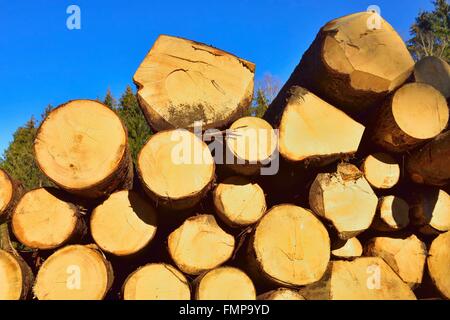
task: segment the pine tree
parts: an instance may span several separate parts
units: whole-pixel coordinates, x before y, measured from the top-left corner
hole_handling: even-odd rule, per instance
[[[117,112],[125,124],[128,130],[128,140],[131,153],[134,161],[136,159],[139,152],[151,134],[151,131],[138,104],[137,98],[129,84],[121,97],[117,108]]]
[[[103,103],[112,109],[115,109],[117,106],[117,102],[115,98],[113,96],[110,89],[108,87],[106,95],[103,101]]]
[[[415,20],[415,23],[411,26],[410,33],[412,37],[408,42],[408,48],[416,61],[425,56],[436,56],[450,62],[450,6],[447,0],[433,0],[434,7],[434,11],[421,11]]]
[[[23,185],[27,190],[43,186],[48,186],[53,185],[40,171],[35,161],[33,150],[33,145],[37,130],[37,124],[35,119],[33,116],[25,125],[17,129],[13,136],[13,140],[9,145],[0,161],[0,167],[6,171],[15,179],[22,182]]]

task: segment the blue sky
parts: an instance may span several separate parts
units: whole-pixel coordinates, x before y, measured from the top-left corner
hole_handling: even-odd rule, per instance
[[[381,15],[392,24],[403,38],[408,38],[408,30],[419,10],[431,10],[431,0],[390,1],[386,0],[359,1],[355,0],[259,0],[159,1],[48,0],[19,1],[9,0],[0,0],[0,154],[7,147],[16,128],[25,123],[33,114],[38,118],[47,104],[58,105],[71,99],[103,97],[109,86],[116,98],[132,80],[133,74],[159,34],[176,35],[213,45],[256,63],[257,69],[256,77],[260,78],[266,73],[270,73],[285,81],[321,26],[331,19],[351,13],[365,10],[370,5],[375,4],[381,8]],[[67,7],[72,4],[78,5],[81,10],[81,30],[68,30],[66,26]]]

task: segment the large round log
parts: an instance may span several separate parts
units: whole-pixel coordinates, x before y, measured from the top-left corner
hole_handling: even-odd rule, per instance
[[[266,202],[264,192],[259,185],[239,176],[232,176],[217,185],[213,192],[213,198],[215,210],[218,216],[228,225],[232,227],[244,227],[257,222],[264,214],[266,210]]]
[[[187,279],[182,273],[172,266],[164,263],[151,263],[140,268],[128,276],[122,288],[122,296],[124,300],[190,300],[191,296],[190,286]]]
[[[439,186],[443,186],[450,183],[450,167],[449,163],[450,155],[450,131],[441,134],[421,148],[415,151],[407,157],[406,165],[406,169],[411,179],[416,183]]]
[[[324,173],[318,174],[311,186],[309,194],[309,203],[312,210],[318,215],[326,219],[331,223],[341,239],[346,240],[354,237],[370,227],[376,211],[378,199],[368,183],[356,166],[346,163],[342,163],[337,166],[337,171],[333,173]]]
[[[427,261],[428,271],[433,282],[435,286],[439,291],[445,298],[450,299],[450,278],[449,274],[450,258],[450,232],[446,232],[438,236],[432,243],[429,251],[429,255]]]
[[[391,152],[403,152],[411,150],[423,143],[437,136],[446,128],[449,117],[449,109],[443,95],[437,90],[428,84],[420,83],[410,83],[403,86],[390,96],[381,107],[376,117],[373,125],[371,138],[379,146]]]
[[[113,271],[110,264],[98,250],[92,246],[72,245],[60,249],[51,255],[42,265],[39,270],[33,290],[36,297],[40,300],[100,300],[104,298],[111,286],[113,281]]]
[[[394,158],[389,155],[385,153],[376,153],[368,156],[364,159],[361,170],[363,172],[366,179],[373,188],[380,189],[389,189],[395,186],[398,182],[400,178],[400,167],[398,163]]]
[[[353,155],[357,150],[365,128],[360,124],[341,111],[302,87],[293,87],[288,92],[289,96],[282,104],[270,106],[265,117],[275,126],[279,128],[279,150],[282,157],[287,160],[293,162],[303,161],[317,165],[325,165],[338,159]]]
[[[298,291],[308,300],[415,300],[416,298],[413,292],[410,288],[391,268],[384,260],[378,257],[361,257],[351,261],[331,261],[330,266],[322,279],[317,282],[302,288]]]
[[[23,191],[21,184],[11,178],[6,171],[0,169],[0,223],[5,220],[8,219],[11,213],[22,195]]]
[[[361,12],[342,17],[331,21],[322,27],[311,46],[304,54],[300,62],[270,107],[268,113],[269,118],[276,105],[285,103],[286,94],[292,86],[298,85],[304,87],[333,105],[352,115],[362,118],[378,105],[392,91],[401,85],[410,75],[414,66],[414,62],[407,49],[403,40],[391,26],[385,20],[375,13],[367,12]],[[375,28],[368,28],[368,23],[373,19],[380,20]]]
[[[34,149],[37,163],[44,174],[57,185],[68,192],[88,198],[98,198],[108,194],[120,188],[131,188],[133,171],[131,157],[128,150],[127,141],[127,131],[120,119],[110,108],[96,101],[88,100],[73,100],[51,111],[38,130],[34,145]]]
[[[253,93],[255,65],[226,52],[201,43],[175,37],[160,35],[132,78],[138,87],[137,96],[141,107],[148,122],[155,131],[193,127],[196,121],[202,121],[205,128],[222,128],[244,115],[252,100]]]
[[[243,271],[233,267],[219,267],[204,274],[195,280],[195,300],[256,300],[256,291],[252,281]]]
[[[260,221],[250,239],[247,255],[251,270],[256,278],[262,277],[268,282],[289,287],[294,287],[308,284],[316,281],[321,278],[327,267],[330,257],[330,241],[328,233],[325,227],[310,211],[294,205],[285,204],[272,207]]]
[[[86,228],[80,209],[75,205],[57,189],[51,188],[39,188],[28,192],[21,198],[12,215],[11,224],[12,230],[16,238],[27,247],[35,249],[54,249],[63,245],[69,242],[79,240],[84,235]]]
[[[148,201],[136,192],[123,190],[114,193],[100,205],[93,210],[90,220],[90,226],[92,237],[96,243],[102,250],[118,256],[128,256],[139,252],[149,245],[154,237],[157,229],[156,216],[156,211]]]
[[[179,129],[160,132],[150,137],[150,138],[140,152],[137,161],[137,168],[144,188],[147,193],[158,205],[162,205],[174,209],[183,209],[195,206],[211,188],[213,184],[215,175],[215,166],[214,161],[207,145],[194,134],[186,130]]]
[[[235,240],[233,236],[221,229],[212,215],[198,215],[188,219],[178,228],[169,235],[168,240],[168,247],[170,255],[179,269],[185,273],[193,275],[198,275],[203,272],[218,267],[231,258],[234,250]]]

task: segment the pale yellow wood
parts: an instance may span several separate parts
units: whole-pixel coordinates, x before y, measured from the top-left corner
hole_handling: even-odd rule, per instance
[[[446,192],[444,190],[435,188],[422,191],[414,194],[411,205],[411,219],[413,224],[419,227],[422,232],[427,234],[429,233],[436,234],[440,232],[445,232],[450,230],[450,195]]]
[[[376,237],[370,240],[366,245],[365,249],[366,255],[373,256],[377,256],[384,259],[387,264],[399,275],[401,279],[413,289],[421,284],[427,253],[426,247],[424,243],[418,239],[415,235],[411,235],[411,236],[403,238]]]
[[[197,275],[205,271],[216,268],[231,258],[234,250],[235,240],[233,236],[227,233],[219,227],[213,215],[198,215],[188,219],[178,228],[169,235],[168,240],[168,247],[170,255],[179,269],[185,273],[193,275]]]
[[[330,241],[328,233],[323,225],[310,211],[294,205],[285,204],[273,207],[267,212],[257,225],[253,238],[250,244],[258,270],[268,279],[279,284],[292,287],[308,284],[319,280],[325,271],[330,257]]]
[[[21,268],[19,263],[12,254],[4,250],[0,249],[0,300],[18,300],[22,297],[23,278]]]
[[[2,170],[0,168],[0,216],[10,203],[13,197],[13,186],[11,181],[7,174]]]
[[[398,163],[394,158],[389,155],[385,153],[376,153],[372,154],[365,158],[362,166],[362,170],[366,179],[372,187],[379,189],[390,189],[398,183],[400,176],[400,167]]]
[[[156,211],[148,201],[136,192],[132,191],[119,191],[113,194],[92,212],[90,223],[92,237],[100,248],[104,251],[120,256],[130,255],[140,251],[150,243],[155,235],[157,229],[156,218],[157,214]]]
[[[285,288],[278,288],[278,289],[267,292],[258,296],[257,299],[260,300],[305,300],[305,298],[296,290]]]
[[[425,83],[431,85],[442,93],[447,99],[450,98],[450,66],[447,62],[440,58],[435,56],[426,56],[416,63],[414,70],[414,75],[415,81]]]
[[[172,206],[191,207],[195,205],[209,189],[214,178],[215,167],[213,158],[206,144],[191,132],[182,129],[159,132],[151,137],[141,151],[138,157],[137,164],[141,179],[147,192],[155,201]]]
[[[160,35],[134,75],[134,81],[138,87],[138,96],[140,104],[148,121],[156,131],[178,128],[185,128],[192,127],[195,121],[203,121],[206,128],[215,128],[225,126],[244,114],[251,101],[253,94],[253,82],[255,65],[221,50],[196,42],[180,38],[164,35]]]
[[[70,240],[77,232],[81,232],[80,227],[78,208],[74,205],[63,200],[60,195],[55,194],[56,189],[39,188],[28,192],[22,197],[13,212],[11,223],[12,230],[17,239],[29,248],[40,249],[53,249],[58,247]]]
[[[384,260],[378,257],[361,257],[351,261],[332,261],[328,270],[324,277],[319,281],[308,286],[302,288],[298,291],[308,300],[415,300],[416,298],[409,286],[394,272]]]
[[[350,164],[343,163],[338,165],[337,173],[319,173],[311,186],[309,194],[309,203],[312,210],[318,215],[330,221],[338,233],[339,237],[344,240],[349,239],[369,228],[375,215],[378,199],[358,168]]]
[[[355,237],[345,240],[337,241],[340,243],[335,243],[331,248],[331,253],[333,257],[340,259],[350,259],[358,257],[362,255],[363,249],[361,244],[359,240]]]
[[[258,184],[251,182],[245,178],[237,176],[233,176],[224,180],[222,183],[218,184],[213,193],[213,199],[216,212],[221,219],[231,227],[243,227],[255,223],[262,217],[266,210],[266,202],[264,192]]]
[[[449,274],[450,266],[450,232],[448,231],[434,239],[432,243],[429,251],[429,255],[427,260],[428,270],[431,278],[436,287],[439,291],[445,298],[450,299],[450,278]]]
[[[104,298],[112,283],[112,270],[110,265],[98,251],[89,246],[73,245],[60,249],[51,255],[42,265],[39,270],[33,290],[36,297],[40,300],[100,300]]]
[[[355,121],[344,113],[312,93],[302,88],[297,87],[288,101],[283,113],[279,127],[279,131],[280,138],[279,147],[281,155],[286,159],[292,161],[323,159],[328,160],[334,160],[342,156],[355,153],[357,150],[365,129],[364,126]]]
[[[190,300],[191,294],[189,284],[185,276],[175,268],[170,265],[162,263],[151,263],[153,264],[148,264],[138,269],[127,278],[122,289],[124,300]]]
[[[242,271],[236,268],[230,267],[221,267],[216,269],[215,269],[208,272],[199,279],[197,285],[195,293],[195,300],[256,300],[256,292],[252,280]]]
[[[408,226],[410,221],[409,218],[409,207],[408,203],[399,197],[391,195],[380,197],[378,203],[377,212],[374,220],[371,227],[375,230],[382,231],[393,231],[402,229]]]

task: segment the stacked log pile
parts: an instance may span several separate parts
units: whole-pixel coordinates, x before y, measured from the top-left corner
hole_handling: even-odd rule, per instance
[[[446,131],[449,118],[450,67],[442,60],[428,57],[415,64],[398,34],[383,18],[378,29],[368,29],[367,22],[375,13],[365,12],[342,17],[325,24],[262,119],[245,116],[252,99],[255,65],[219,49],[182,38],[160,36],[134,75],[139,103],[153,133],[133,163],[128,149],[127,129],[113,110],[94,100],[72,100],[51,111],[40,127],[34,145],[36,161],[43,173],[57,186],[26,191],[4,171],[0,170],[0,299],[193,299],[292,300],[327,299],[401,299],[450,298],[450,131]]]

